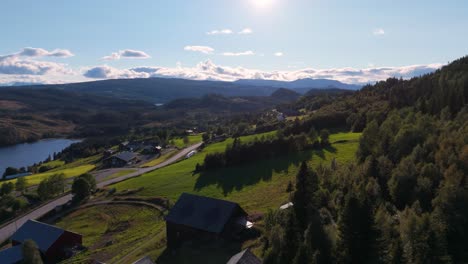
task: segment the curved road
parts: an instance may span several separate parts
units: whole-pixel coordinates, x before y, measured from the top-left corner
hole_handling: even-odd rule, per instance
[[[63,205],[72,200],[72,194],[67,194],[67,195],[60,197],[45,204],[37,208],[0,227],[0,243],[2,243],[8,239],[20,226],[30,219],[37,219],[49,212],[53,210],[58,206]],[[173,163],[182,158],[186,155],[191,151],[197,149],[203,143],[199,143],[184,149],[172,157],[161,163],[155,166],[146,168],[140,168],[135,172],[120,177],[97,183],[97,187],[100,188],[122,181],[135,177],[139,176],[148,172],[164,167]]]

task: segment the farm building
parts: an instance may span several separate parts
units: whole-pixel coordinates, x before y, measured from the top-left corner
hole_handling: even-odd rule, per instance
[[[123,167],[129,165],[130,165],[135,162],[136,162],[137,158],[136,154],[132,152],[122,152],[108,158],[104,160],[104,165],[107,167]]]
[[[255,256],[250,250],[251,249],[246,249],[242,251],[231,257],[227,264],[260,264],[263,262]]]
[[[18,245],[10,248],[5,249],[0,251],[0,260],[2,264],[18,264],[22,262],[23,260],[22,250],[22,246]]]
[[[211,241],[215,239],[224,239],[229,240],[236,237],[239,233],[247,228],[246,223],[252,224],[247,221],[247,213],[236,203],[228,201],[183,193],[169,213],[166,218],[167,240],[168,247],[176,247],[180,245],[184,242],[194,240]]]
[[[53,226],[33,220],[29,220],[24,224],[15,232],[11,238],[13,246],[21,245],[25,240],[30,239],[34,241],[37,245],[46,262],[49,263],[54,263],[71,256],[72,254],[72,248],[82,245],[82,236],[78,234]]]

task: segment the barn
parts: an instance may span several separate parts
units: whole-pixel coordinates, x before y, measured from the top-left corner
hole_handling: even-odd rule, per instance
[[[22,262],[23,261],[22,248],[20,245],[9,248],[0,251],[0,263],[5,264],[18,264]]]
[[[180,246],[182,243],[195,240],[208,241],[219,239],[229,240],[234,238],[242,231],[246,229],[247,217],[247,213],[236,203],[228,201],[201,196],[185,193],[183,193],[166,217],[167,245],[172,248]]]
[[[23,242],[29,239],[33,240],[37,245],[46,262],[54,263],[66,258],[70,257],[71,250],[73,247],[82,245],[82,236],[78,234],[47,224],[33,220],[29,220],[24,224],[15,232],[11,238],[13,246],[21,245]]]

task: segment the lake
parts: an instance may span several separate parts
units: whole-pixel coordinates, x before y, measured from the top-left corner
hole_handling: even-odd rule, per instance
[[[52,156],[54,152],[59,152],[74,143],[80,142],[82,140],[70,139],[46,139],[31,143],[24,143],[6,147],[0,147],[0,178],[4,172],[7,167],[13,167],[17,168],[29,166],[39,162],[44,161],[50,155]]]

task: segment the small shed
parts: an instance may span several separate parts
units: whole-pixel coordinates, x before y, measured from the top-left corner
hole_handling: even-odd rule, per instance
[[[210,241],[218,239],[222,239],[229,240],[234,238],[242,231],[246,229],[246,226],[239,223],[245,223],[247,218],[247,213],[236,203],[228,201],[201,196],[185,193],[183,193],[178,200],[169,213],[166,218],[167,242],[168,247],[176,247],[187,241],[195,240]]]
[[[22,262],[23,260],[22,250],[22,246],[21,245],[17,245],[0,251],[0,260],[2,264],[18,264]]]
[[[260,264],[263,262],[253,254],[250,250],[251,249],[246,249],[242,251],[231,257],[227,264]]]
[[[15,232],[11,238],[13,246],[17,246],[23,244],[26,240],[30,239],[34,241],[47,262],[54,263],[66,258],[70,257],[67,253],[71,248],[82,245],[82,235],[62,229],[57,227],[33,220],[29,220],[24,224]]]

